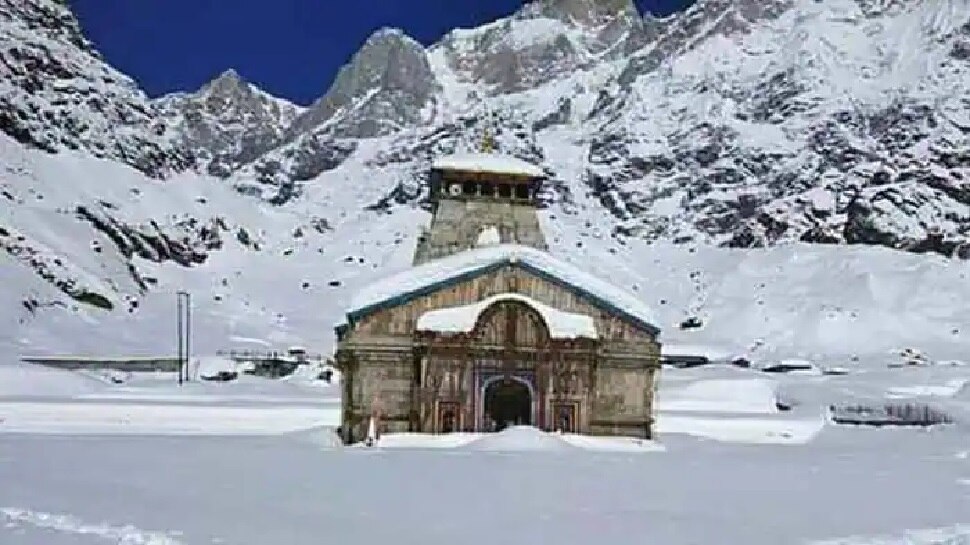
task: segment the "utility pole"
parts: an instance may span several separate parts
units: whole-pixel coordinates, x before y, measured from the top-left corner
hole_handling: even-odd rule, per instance
[[[189,366],[191,351],[191,297],[189,293],[184,291],[177,291],[177,315],[178,357],[178,381],[180,385],[189,380]]]
[[[189,370],[191,359],[191,339],[192,335],[191,320],[191,295],[188,293],[184,293],[186,307],[185,311],[186,327],[185,353],[186,369],[186,381],[190,381],[190,370]]]
[[[182,323],[183,312],[182,297],[181,292],[177,292],[177,337],[178,345],[177,349],[178,375],[178,382],[181,387],[183,381],[183,354],[184,350],[183,329],[183,321]]]

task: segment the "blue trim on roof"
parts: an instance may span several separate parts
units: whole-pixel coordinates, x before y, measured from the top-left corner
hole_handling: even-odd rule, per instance
[[[364,307],[348,314],[348,321],[353,322],[378,310],[402,305],[416,298],[433,293],[441,289],[500,269],[509,264],[509,260],[502,260],[476,269],[472,269],[440,281],[428,284],[417,289]]]
[[[613,314],[621,317],[656,335],[661,332],[658,327],[648,322],[617,307],[608,301],[600,297],[562,279],[548,272],[538,268],[526,262],[516,262],[515,264],[520,266],[525,270],[543,279],[591,300],[602,308]]]
[[[432,283],[415,290],[380,301],[347,314],[348,322],[352,323],[379,310],[403,305],[418,297],[431,294],[443,288],[493,272],[509,265],[516,266],[547,281],[592,301],[601,308],[628,321],[633,323],[654,335],[658,335],[660,331],[658,327],[632,314],[617,307],[608,301],[552,274],[521,260],[506,259],[455,275],[444,280]]]

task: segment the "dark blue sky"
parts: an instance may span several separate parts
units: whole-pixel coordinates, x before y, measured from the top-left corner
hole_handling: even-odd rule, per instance
[[[353,0],[347,3],[335,0],[70,0],[88,37],[112,64],[137,80],[152,97],[176,90],[194,90],[229,67],[235,68],[243,77],[270,92],[305,105],[324,93],[338,70],[374,30],[386,26],[399,27],[423,43],[430,44],[452,28],[476,26],[511,13],[521,5],[523,0]],[[637,0],[640,10],[662,15],[682,8],[692,0]]]

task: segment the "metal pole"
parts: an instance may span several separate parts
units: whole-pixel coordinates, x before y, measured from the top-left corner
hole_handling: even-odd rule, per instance
[[[185,315],[186,323],[186,337],[185,344],[186,366],[186,380],[189,381],[190,377],[191,347],[191,296],[189,293],[185,293],[186,305]]]
[[[182,316],[182,299],[180,291],[177,295],[177,328],[178,350],[177,354],[178,368],[178,382],[181,386],[183,382],[183,339]]]

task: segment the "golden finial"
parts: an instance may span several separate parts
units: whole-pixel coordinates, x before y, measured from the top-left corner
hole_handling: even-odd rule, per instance
[[[495,141],[493,136],[488,128],[485,128],[483,136],[481,146],[481,153],[492,153],[495,148]]]

